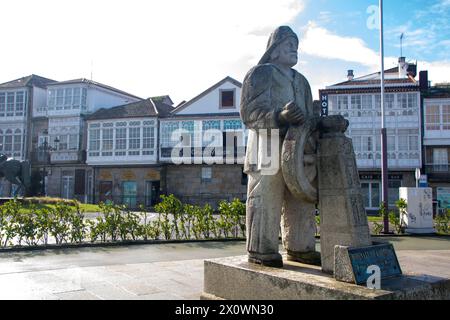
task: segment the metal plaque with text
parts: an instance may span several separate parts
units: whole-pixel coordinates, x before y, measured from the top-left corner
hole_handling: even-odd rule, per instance
[[[381,272],[381,279],[384,279],[401,275],[402,273],[393,245],[388,243],[386,244],[378,244],[366,247],[354,248],[349,248],[348,252],[354,275],[355,280],[357,284],[365,284],[371,275],[367,271],[369,267],[374,265],[379,267]]]

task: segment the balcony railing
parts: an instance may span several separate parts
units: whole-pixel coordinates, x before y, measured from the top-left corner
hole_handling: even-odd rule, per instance
[[[73,162],[80,163],[84,163],[86,160],[86,151],[84,150],[81,151],[77,150],[70,151],[69,149],[65,151],[51,151],[46,153],[41,151],[37,151],[31,152],[31,160],[33,164],[38,165],[48,165],[58,163],[75,163]]]
[[[450,163],[446,163],[448,164],[426,164],[425,168],[425,172],[427,175],[429,180],[440,181],[450,181]]]
[[[179,160],[184,157],[194,159],[198,158],[211,159],[216,157],[213,147],[189,148],[188,146],[187,150],[191,149],[190,150],[190,155],[184,155],[184,148],[177,148],[178,154],[178,158],[173,159],[172,154],[174,148],[170,147],[164,147],[159,150],[161,151],[160,156],[161,161],[165,162],[173,160]],[[225,145],[224,147],[216,147],[222,150],[222,157],[225,161],[228,158],[232,158],[236,161],[243,161],[246,151],[245,147],[235,147],[230,150],[228,150]]]
[[[50,159],[51,163],[84,163],[86,160],[86,151],[84,150],[59,150],[57,151],[52,151],[50,155]]]

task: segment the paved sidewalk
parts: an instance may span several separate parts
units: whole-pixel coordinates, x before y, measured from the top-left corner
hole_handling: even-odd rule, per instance
[[[203,286],[203,260],[207,259],[245,254],[245,242],[209,242],[201,243],[146,245],[105,248],[86,248],[14,253],[0,253],[0,299],[175,299],[199,299]],[[399,238],[382,238],[392,242],[396,248],[399,259],[404,272],[414,272],[450,278],[450,238],[420,238],[403,237]]]

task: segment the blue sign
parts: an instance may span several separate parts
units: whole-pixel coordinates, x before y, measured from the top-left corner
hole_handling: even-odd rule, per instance
[[[419,188],[427,188],[428,186],[428,182],[427,175],[421,175],[420,180],[419,178],[418,184]]]
[[[372,274],[367,273],[369,266],[375,265],[379,267],[381,272],[381,279],[384,279],[401,275],[402,273],[397,257],[392,244],[387,243],[385,244],[378,244],[366,247],[356,248],[349,248],[348,251],[354,275],[355,280],[357,284],[366,284],[367,280]]]

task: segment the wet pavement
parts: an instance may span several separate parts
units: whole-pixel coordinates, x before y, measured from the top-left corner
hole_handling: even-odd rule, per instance
[[[50,250],[19,252],[0,252],[0,299],[178,299],[199,299],[203,286],[203,259],[241,255],[245,255],[245,242],[241,241],[231,242],[207,242],[164,244],[136,245],[113,247]],[[403,272],[412,272],[450,278],[450,237],[381,237],[374,241],[390,241],[396,249]]]

